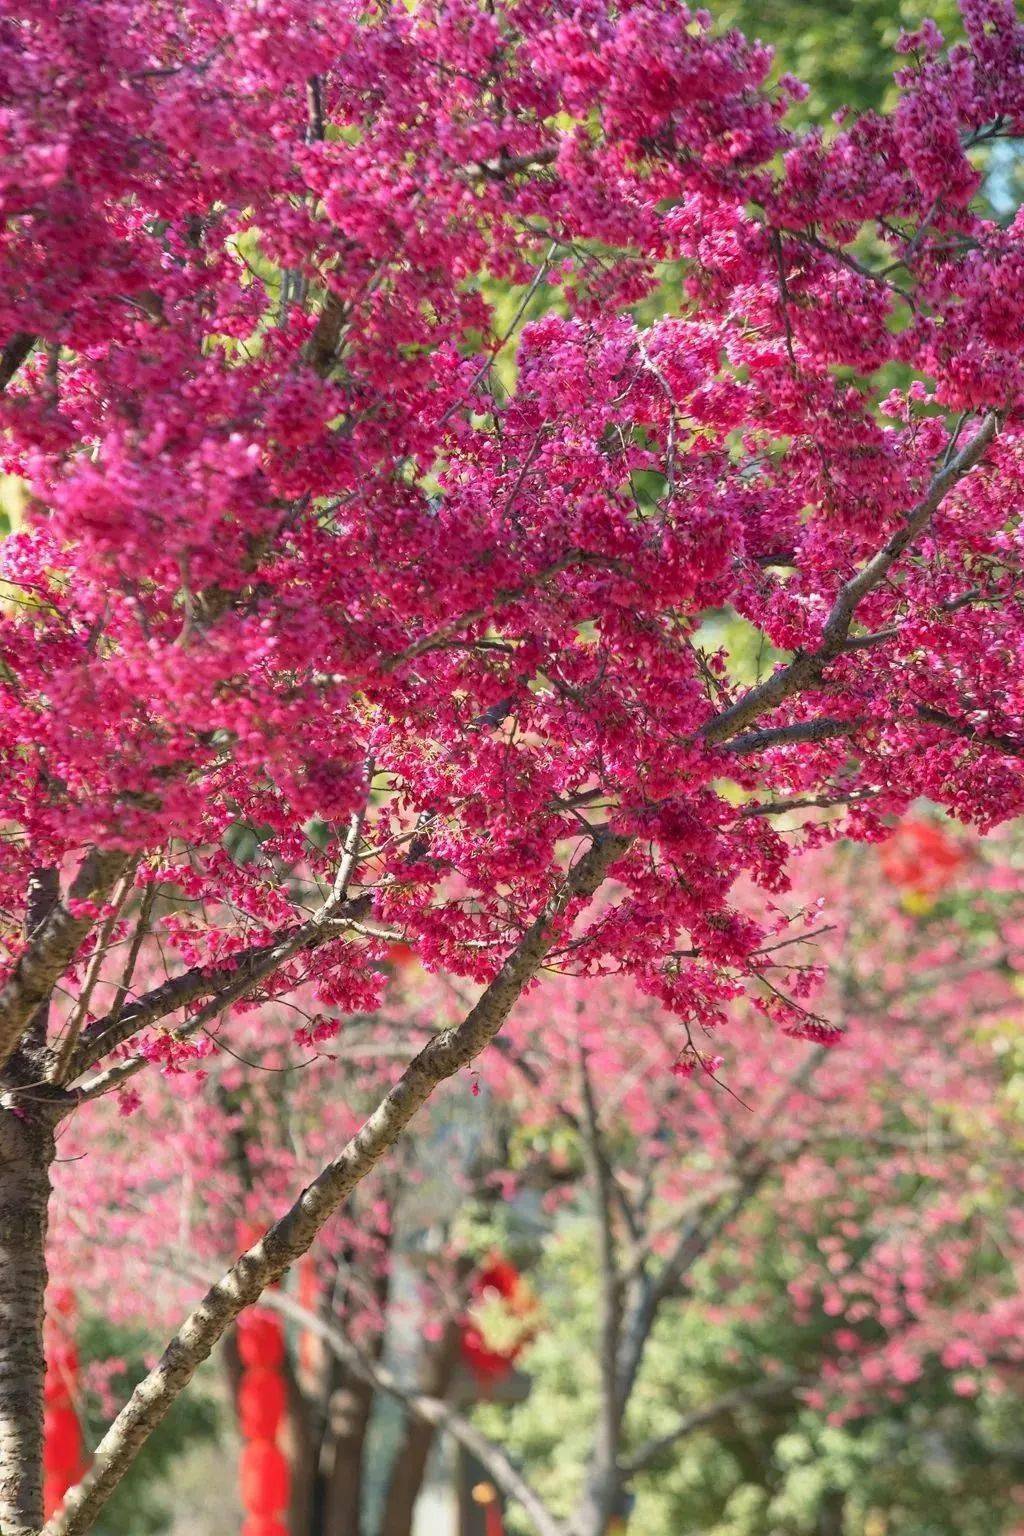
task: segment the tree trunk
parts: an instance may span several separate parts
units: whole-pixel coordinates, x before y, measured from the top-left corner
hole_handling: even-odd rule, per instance
[[[352,1376],[341,1365],[337,1365],[328,1406],[328,1414],[321,1454],[319,1516],[316,1526],[316,1536],[360,1536],[364,1449],[373,1401],[373,1389]]]
[[[429,1456],[437,1431],[435,1426],[410,1413],[406,1417],[405,1432],[392,1466],[379,1536],[410,1536],[416,1503],[423,1484]],[[459,1328],[456,1322],[449,1320],[440,1339],[426,1350],[420,1377],[420,1391],[431,1397],[442,1399],[446,1396],[459,1355]]]
[[[819,1510],[818,1523],[819,1536],[842,1536],[845,1528],[845,1513],[846,1497],[844,1491],[833,1489],[826,1493]]]
[[[301,1387],[291,1357],[286,1354],[284,1369],[286,1392],[286,1410],[280,1436],[281,1448],[288,1458],[292,1471],[292,1477],[287,1522],[291,1536],[314,1536],[314,1502],[316,1475],[316,1438],[313,1431],[313,1410]]]
[[[591,1472],[582,1498],[573,1518],[573,1531],[580,1536],[607,1536],[619,1490],[613,1474],[609,1473],[595,1475]]]
[[[49,1171],[55,1151],[52,1115],[26,1098],[17,1109],[0,1105],[0,1529],[4,1536],[29,1536],[43,1525],[43,1396],[45,1365],[43,1341],[44,1300],[47,1277],[45,1251],[50,1186]]]

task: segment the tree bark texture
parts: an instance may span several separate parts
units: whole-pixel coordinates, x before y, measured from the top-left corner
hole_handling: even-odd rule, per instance
[[[54,1156],[53,1117],[46,1111],[20,1106],[16,1109],[0,1106],[0,1531],[5,1536],[32,1536],[43,1524],[43,1398],[45,1365],[43,1339],[44,1302],[47,1277],[45,1251],[50,1186],[49,1170]]]

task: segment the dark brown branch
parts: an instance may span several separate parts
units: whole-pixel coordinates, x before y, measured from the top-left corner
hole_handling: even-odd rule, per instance
[[[337,937],[342,926],[365,915],[370,905],[368,896],[333,907],[326,917],[318,916],[283,931],[276,939],[234,955],[230,964],[218,967],[196,966],[156,987],[123,1007],[117,1003],[111,1013],[98,1020],[84,1036],[74,1070],[78,1076],[144,1028],[204,998],[229,997],[234,1001],[299,952],[312,950]]]
[[[0,392],[3,392],[31,353],[36,341],[34,336],[25,332],[16,332],[7,342],[0,353]]]
[[[745,755],[779,746],[801,743],[815,743],[850,735],[864,723],[863,719],[841,720],[830,718],[820,718],[785,726],[747,733],[734,738],[728,744],[727,750],[736,755]]]
[[[949,715],[945,711],[926,705],[919,705],[916,709],[917,716],[927,722],[979,745],[991,747],[1008,755],[1024,756],[1024,742],[1001,733],[989,732],[983,727],[972,725],[969,721]]]
[[[0,993],[0,1067],[6,1064],[17,1047],[26,1026],[35,1013],[49,998],[56,983],[93,927],[94,918],[74,915],[70,903],[103,901],[127,862],[127,855],[120,851],[92,850],[84,859],[72,884],[66,901],[58,899],[35,930]]]

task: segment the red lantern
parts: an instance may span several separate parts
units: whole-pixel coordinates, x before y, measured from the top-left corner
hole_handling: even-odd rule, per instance
[[[47,1409],[44,1418],[44,1469],[55,1477],[65,1469],[77,1469],[80,1450],[80,1431],[77,1416],[71,1406],[59,1406]]]
[[[319,1293],[319,1279],[315,1260],[312,1254],[306,1254],[299,1268],[299,1305],[311,1312],[316,1312]],[[314,1371],[317,1357],[317,1337],[307,1329],[302,1332],[299,1347],[299,1360],[303,1371],[311,1375]]]
[[[475,1276],[472,1287],[473,1295],[482,1296],[489,1290],[495,1291],[505,1300],[515,1300],[522,1286],[522,1277],[514,1265],[499,1256],[490,1258],[488,1264]]]
[[[240,1464],[241,1497],[247,1515],[242,1536],[289,1536],[284,1517],[290,1498],[290,1468],[286,1457],[275,1441],[288,1401],[281,1368],[285,1351],[284,1331],[279,1319],[263,1309],[244,1313],[237,1326],[238,1351],[243,1365],[237,1404],[241,1429],[245,1441]]]
[[[241,1460],[241,1481],[243,1502],[247,1510],[255,1514],[271,1515],[284,1508],[288,1501],[290,1490],[290,1474],[287,1459],[274,1442],[267,1439],[252,1440],[244,1447]]]
[[[239,1356],[244,1366],[278,1367],[284,1360],[284,1341],[282,1327],[275,1318],[264,1313],[254,1313],[243,1316],[239,1321],[237,1332]]]
[[[479,1330],[467,1323],[462,1326],[461,1351],[463,1359],[480,1383],[489,1385],[508,1377],[513,1367],[514,1353],[500,1353],[487,1347]]]
[[[535,1300],[531,1291],[514,1265],[499,1255],[495,1255],[475,1274],[470,1287],[471,1295],[476,1302],[486,1302],[489,1296],[499,1298],[511,1313],[517,1316],[522,1325],[515,1342],[505,1349],[493,1349],[487,1344],[483,1333],[471,1314],[462,1320],[460,1344],[463,1359],[484,1389],[509,1375],[516,1360],[533,1335],[530,1320],[535,1308]]]
[[[78,1352],[72,1336],[74,1317],[74,1297],[67,1288],[58,1288],[49,1297],[45,1331],[47,1366],[44,1388],[44,1510],[47,1519],[59,1509],[69,1488],[77,1482],[84,1469],[82,1435],[74,1404],[79,1362]]]
[[[285,1386],[279,1372],[268,1366],[252,1366],[245,1372],[240,1385],[238,1397],[238,1413],[243,1436],[247,1439],[257,1441],[274,1439],[283,1416],[286,1404]]]
[[[276,1516],[266,1516],[252,1515],[247,1518],[242,1527],[241,1536],[290,1536],[287,1525]]]

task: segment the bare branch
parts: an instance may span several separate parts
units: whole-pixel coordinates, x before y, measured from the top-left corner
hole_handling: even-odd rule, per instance
[[[353,1374],[369,1385],[399,1401],[417,1418],[448,1433],[476,1457],[507,1495],[519,1503],[530,1518],[540,1536],[564,1536],[564,1529],[501,1448],[482,1434],[462,1415],[443,1400],[406,1387],[391,1370],[367,1357],[338,1327],[300,1305],[283,1291],[273,1291],[265,1299],[265,1303],[317,1335]]]
[[[728,1392],[706,1405],[683,1415],[672,1429],[643,1443],[622,1465],[624,1476],[631,1477],[643,1470],[684,1437],[744,1407],[755,1403],[780,1399],[790,1396],[806,1382],[799,1378],[786,1378],[757,1383]]]
[[[28,332],[16,332],[8,340],[0,353],[0,394],[4,391],[29,356],[35,344],[36,338]]]
[[[806,742],[815,743],[850,735],[864,723],[863,719],[845,720],[826,718],[820,718],[785,726],[747,733],[733,738],[728,744],[727,750],[736,755],[744,755],[774,747]]]
[[[574,566],[596,565],[602,567],[614,568],[617,563],[613,558],[593,554],[574,548],[549,565],[537,571],[515,588],[498,588],[485,606],[468,611],[435,631],[422,636],[399,652],[385,658],[382,663],[384,670],[390,672],[403,663],[444,645],[455,635],[470,626],[488,619],[495,610],[518,601],[531,591]]]
[[[1008,755],[1024,756],[1024,742],[1000,733],[987,731],[983,726],[971,724],[968,720],[951,716],[944,711],[927,705],[918,705],[916,711],[918,718],[980,745],[989,746]]]
[[[600,1291],[600,1330],[599,1363],[601,1382],[598,1423],[593,1454],[587,1475],[587,1496],[599,1504],[616,1476],[621,1418],[618,1387],[617,1366],[621,1339],[622,1299],[615,1234],[611,1209],[612,1178],[601,1131],[586,1050],[581,1043],[578,1049],[578,1068],[583,1111],[581,1123],[584,1157],[593,1192],[597,1217],[597,1251]]]
[[[133,860],[121,876],[115,893],[112,899],[110,912],[96,936],[95,944],[80,993],[46,1077],[55,1084],[63,1083],[68,1073],[82,1028],[88,1013],[90,1001],[103,964],[110,939],[130,891],[135,870]]]
[[[85,1034],[74,1072],[79,1075],[144,1028],[206,996],[220,1001],[211,1018],[301,951],[320,947],[368,912],[371,898],[365,895],[350,901],[329,899],[311,919],[283,931],[276,939],[234,955],[229,964],[214,968],[196,966],[139,997],[127,1006],[116,1005],[112,1013],[101,1019]],[[182,1025],[182,1033],[193,1033],[201,1024],[198,1016]]]

